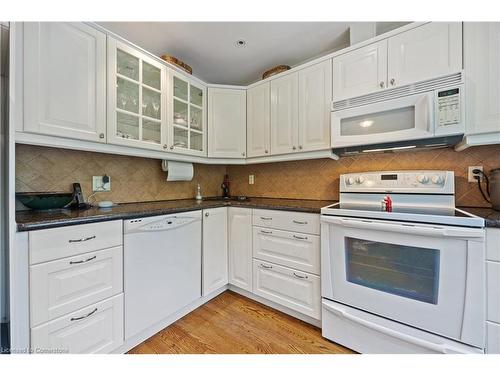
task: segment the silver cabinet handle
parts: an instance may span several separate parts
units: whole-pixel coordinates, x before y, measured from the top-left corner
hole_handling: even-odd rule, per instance
[[[382,80],[379,84],[380,87],[383,88],[385,87],[385,82],[383,81]]]
[[[299,147],[299,150],[301,150],[303,149],[302,145],[299,145],[298,149]]]
[[[293,220],[293,223],[301,225],[305,225],[309,223],[306,221],[301,221]]]
[[[293,276],[300,279],[308,279],[308,276],[301,276],[299,275],[294,272],[293,271]]]
[[[173,150],[174,148],[174,146],[172,144],[170,147],[170,150]]]
[[[301,236],[293,235],[293,238],[303,240],[307,240],[308,238],[309,237]]]
[[[163,146],[163,149],[167,149],[168,147],[167,143],[166,145],[165,143]]]
[[[245,152],[242,152],[242,156],[245,156],[246,155]]]
[[[71,318],[70,321],[76,321],[84,319],[92,315],[99,310],[96,307],[94,310],[87,314],[83,316],[74,318]]]
[[[208,217],[209,215],[209,213],[207,211],[205,214],[205,217]]]
[[[267,150],[265,150],[265,153],[268,154],[270,152]]]
[[[395,84],[395,80],[393,77],[390,81],[390,84],[394,86]]]
[[[105,136],[104,133],[100,133],[99,136],[100,139],[104,139]]]
[[[296,146],[294,146],[293,145],[292,150],[296,150]]]
[[[271,234],[274,232],[271,231],[261,230],[259,231],[263,234]]]
[[[67,242],[71,243],[75,243],[88,241],[96,238],[95,234],[94,236],[92,236],[84,238],[73,240],[71,239]]]
[[[75,261],[70,261],[69,263],[70,265],[75,264],[79,264],[88,262],[92,260],[96,259],[96,256],[94,256],[85,260]]]
[[[261,263],[261,265],[260,263],[261,268],[268,269],[272,269],[272,266],[269,266]]]
[[[272,220],[272,218],[270,217],[260,217],[261,220]]]

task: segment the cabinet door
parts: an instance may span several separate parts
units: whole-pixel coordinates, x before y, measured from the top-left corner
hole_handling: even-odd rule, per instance
[[[333,69],[333,101],[339,101],[345,99],[363,95],[381,90],[387,87],[387,41],[383,40],[336,57],[332,59]]]
[[[271,81],[271,155],[291,153],[297,151],[298,147],[298,73],[293,73]]]
[[[244,208],[230,207],[228,210],[228,237],[229,259],[229,283],[251,292],[252,290],[252,210]]]
[[[201,156],[206,156],[206,123],[205,125],[206,88],[194,80],[182,75],[174,70],[170,70],[169,77],[170,94],[169,97],[169,143],[168,150],[179,153]]]
[[[218,88],[208,88],[208,157],[235,158],[245,158],[246,154],[246,94],[245,90],[228,89]]]
[[[253,87],[247,90],[247,156],[252,157],[267,156],[270,152],[270,141],[271,137],[270,126],[270,83],[269,82]]]
[[[106,142],[106,35],[82,23],[42,22],[40,23],[24,23],[24,131],[90,141]]]
[[[228,258],[227,235],[227,207],[222,207],[203,211],[203,295],[205,296],[228,283]]]
[[[446,23],[442,22],[431,22],[388,39],[388,82],[390,87],[400,86],[456,72],[462,70],[462,28],[459,22]]]
[[[167,141],[166,110],[165,99],[167,91],[166,86],[166,76],[167,70],[165,66],[137,50],[112,38],[108,38],[108,143],[124,145],[156,150],[163,150]]]
[[[473,22],[464,24],[464,66],[466,73],[466,128],[467,134],[474,134],[500,131],[500,23]]]
[[[299,71],[299,147],[299,151],[310,151],[321,150],[330,148],[330,108],[332,97],[332,64],[330,59],[321,63]]]

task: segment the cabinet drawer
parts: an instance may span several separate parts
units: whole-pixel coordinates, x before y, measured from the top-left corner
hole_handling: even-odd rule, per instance
[[[123,342],[123,294],[121,294],[98,303],[84,308],[44,324],[35,328],[31,329],[31,347],[34,352],[42,352],[45,350],[58,350],[74,354],[85,353],[108,353],[120,346]]]
[[[500,323],[500,263],[487,261],[487,319],[495,322]]]
[[[119,246],[110,249],[102,250],[72,257],[30,266],[30,319],[31,327],[35,326],[117,294],[123,292],[123,261],[123,248]]]
[[[87,224],[35,231],[29,232],[29,242],[30,264],[34,264],[103,249],[122,245],[123,240],[122,229],[122,220],[108,222]]]
[[[486,325],[487,341],[487,345],[486,352],[489,354],[500,354],[500,324],[490,323],[492,322],[487,322]]]
[[[270,210],[259,210],[255,209],[253,212],[253,225],[265,227],[285,230],[303,233],[315,234],[319,235],[320,227],[320,220],[318,214],[282,211]]]
[[[488,260],[496,261],[500,262],[500,229],[494,228],[486,228],[486,256]]]
[[[253,259],[253,290],[254,294],[258,295],[316,319],[320,319],[321,300],[320,299],[320,277],[311,274],[276,265],[272,263],[261,261]]]
[[[320,270],[320,243],[319,236],[315,235],[309,235],[259,227],[253,227],[253,257],[300,270],[318,275]]]

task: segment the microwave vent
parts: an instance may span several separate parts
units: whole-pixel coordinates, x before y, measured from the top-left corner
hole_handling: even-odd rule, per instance
[[[462,71],[457,73],[412,84],[369,94],[362,96],[356,97],[334,102],[332,102],[332,111],[336,111],[359,106],[365,105],[406,96],[435,90],[437,89],[464,83],[464,75]]]

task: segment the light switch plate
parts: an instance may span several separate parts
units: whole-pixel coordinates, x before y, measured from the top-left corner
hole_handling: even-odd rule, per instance
[[[102,183],[103,176],[93,176],[93,180],[92,182],[93,188],[93,192],[110,191],[111,189],[111,184],[110,186],[111,181],[110,180],[111,179],[108,175],[109,178],[109,182],[105,184]]]
[[[254,175],[249,175],[249,184],[252,185],[254,184]]]

